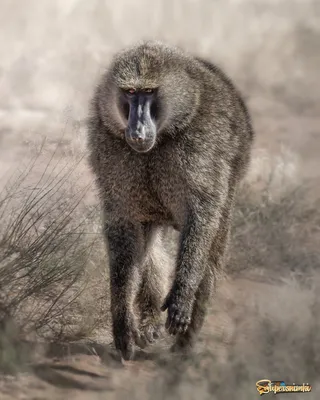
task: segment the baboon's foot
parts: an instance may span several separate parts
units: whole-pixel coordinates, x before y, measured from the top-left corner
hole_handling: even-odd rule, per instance
[[[158,340],[162,335],[163,331],[160,316],[158,313],[154,314],[150,312],[150,314],[143,317],[140,324],[140,331],[141,337],[145,344],[151,344]]]
[[[133,359],[135,351],[135,345],[141,348],[145,347],[145,341],[138,328],[137,330],[136,324],[133,318],[129,318],[124,321],[119,321],[115,320],[113,324],[114,326],[113,332],[115,345],[116,349],[118,350],[122,358],[127,361]]]

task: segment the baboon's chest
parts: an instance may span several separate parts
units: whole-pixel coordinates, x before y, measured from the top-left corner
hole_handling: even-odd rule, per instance
[[[170,167],[168,160],[155,157],[147,161],[144,159],[137,161],[137,158],[132,160],[128,160],[124,163],[109,165],[109,175],[111,178],[108,186],[110,189],[110,196],[116,204],[116,212],[139,222],[154,222],[168,224],[178,225],[180,219],[179,215],[183,208],[183,187],[182,183],[179,179],[177,171]]]
[[[162,222],[169,221],[171,218],[170,211],[162,202],[154,188],[153,182],[149,179],[147,175],[143,174],[132,179],[132,185],[128,185],[128,190],[130,188],[122,198],[122,202],[123,212],[130,215],[132,219],[142,222],[153,221]]]

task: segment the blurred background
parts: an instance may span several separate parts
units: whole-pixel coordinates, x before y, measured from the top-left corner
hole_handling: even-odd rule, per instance
[[[319,254],[320,224],[319,205],[320,183],[320,0],[94,0],[0,0],[0,235],[0,329],[3,325],[2,308],[13,318],[15,328],[0,334],[0,360],[0,370],[12,375],[37,357],[49,359],[72,353],[70,343],[83,343],[90,360],[77,359],[67,375],[60,376],[62,370],[47,364],[14,378],[0,378],[0,397],[5,400],[37,398],[60,399],[72,396],[78,399],[101,399],[95,390],[107,390],[111,398],[125,398],[124,381],[130,388],[130,398],[198,398],[247,400],[257,394],[255,381],[266,378],[313,384],[312,400],[319,398],[320,354]],[[200,341],[204,351],[186,366],[166,357],[163,348],[155,359],[139,360],[133,369],[113,369],[112,357],[101,367],[98,355],[106,357],[107,350],[92,346],[94,342],[104,346],[111,342],[105,257],[100,232],[100,214],[94,187],[79,200],[80,214],[68,209],[76,202],[74,193],[92,183],[92,176],[86,164],[86,120],[89,101],[95,84],[114,53],[141,39],[160,39],[206,58],[222,67],[242,92],[251,113],[256,136],[251,166],[235,213],[233,243],[228,267],[229,275],[212,310]],[[21,336],[30,338],[41,339],[68,342],[62,353],[49,347],[39,353],[19,345]],[[64,188],[60,188],[60,168],[69,163],[77,163],[77,177],[63,176]],[[8,178],[18,171],[18,182],[7,186]],[[61,382],[68,383],[69,393],[61,388]],[[59,226],[58,235],[52,228],[53,220]],[[79,215],[85,218],[79,232]],[[108,382],[101,389],[97,381]],[[52,252],[52,242],[60,251]],[[77,241],[70,240],[76,231]]]

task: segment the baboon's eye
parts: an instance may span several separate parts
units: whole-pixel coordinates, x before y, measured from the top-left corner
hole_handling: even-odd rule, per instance
[[[147,93],[151,93],[150,94],[154,92],[154,89],[148,88],[143,89],[143,91]]]

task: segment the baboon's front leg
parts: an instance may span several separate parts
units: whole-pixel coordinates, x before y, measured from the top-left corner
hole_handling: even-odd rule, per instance
[[[179,331],[176,341],[172,349],[174,351],[188,351],[192,348],[204,322],[211,296],[214,292],[217,284],[217,279],[219,275],[221,276],[225,261],[230,237],[230,228],[232,208],[232,197],[230,196],[221,211],[219,226],[209,250],[209,255],[207,264],[205,266],[204,274],[195,295],[195,299],[193,307],[190,325],[183,331]]]
[[[134,312],[134,302],[141,282],[140,265],[143,259],[144,249],[143,231],[140,225],[132,224],[131,222],[121,221],[116,224],[106,225],[105,233],[109,255],[110,269],[111,312],[112,316],[113,334],[116,349],[120,351],[123,359],[127,360],[132,358],[134,350],[134,344],[142,346],[142,344]]]
[[[193,308],[191,320],[190,324],[186,330],[186,331],[178,333],[176,340],[174,344],[170,351],[187,353],[191,350],[202,327],[207,313],[207,309],[211,295],[214,291],[215,283],[214,273],[212,269],[208,266],[202,280],[196,293],[196,297]]]
[[[219,229],[216,235],[215,240],[211,247],[208,263],[204,275],[197,291],[192,313],[191,322],[185,332],[178,333],[175,343],[172,348],[172,351],[181,351],[185,353],[191,350],[204,323],[211,297],[214,292],[217,285],[217,278],[221,274],[225,261],[229,239],[230,225],[229,218],[222,218],[220,224]]]
[[[210,250],[215,237],[218,231],[222,210],[221,202],[217,200],[215,205],[213,201],[208,202],[204,201],[201,203],[195,198],[190,209],[181,237],[180,248],[178,258],[176,274],[172,288],[168,295],[162,308],[162,310],[168,309],[168,313],[166,327],[171,335],[186,332],[192,320],[192,316],[194,305],[199,287],[204,278],[205,272],[208,267]]]

